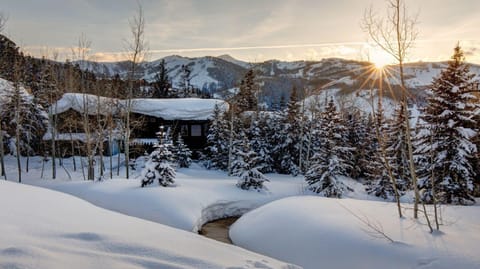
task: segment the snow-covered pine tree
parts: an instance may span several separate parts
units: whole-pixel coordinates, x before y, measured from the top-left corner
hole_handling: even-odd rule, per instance
[[[432,83],[427,105],[421,118],[422,122],[419,126],[416,154],[423,155],[426,160],[421,181],[421,187],[424,198],[430,197],[441,203],[447,203],[467,205],[475,203],[473,196],[473,182],[475,174],[473,167],[473,158],[477,152],[477,147],[474,142],[474,138],[478,135],[478,122],[475,114],[478,110],[478,98],[473,94],[478,91],[478,81],[474,80],[475,75],[470,73],[469,67],[464,61],[464,53],[458,44],[454,50],[454,54],[447,67]]]
[[[141,173],[142,180],[141,187],[144,187],[151,184],[157,180],[160,186],[166,187],[174,184],[175,175],[175,171],[170,163],[172,160],[172,153],[164,142],[164,134],[162,127],[157,134],[158,139],[158,143],[154,146],[155,148],[153,152],[150,155],[149,159],[146,163],[144,168]]]
[[[226,118],[226,114],[221,110],[217,103],[214,108],[212,120],[208,130],[207,139],[207,145],[205,149],[204,164],[207,169],[216,169],[227,170],[228,166],[228,160],[229,136],[230,138],[229,129],[229,124]]]
[[[285,174],[291,174],[295,176],[300,173],[299,163],[300,137],[302,116],[300,112],[300,106],[298,102],[296,89],[295,86],[292,90],[289,102],[288,102],[286,111],[280,114],[283,116],[281,126],[282,128],[278,134],[279,138],[279,142],[275,149],[279,157],[276,161],[278,165],[276,170],[280,173]]]
[[[268,142],[268,138],[269,128],[268,124],[270,119],[268,113],[256,113],[253,116],[248,133],[251,149],[258,154],[259,159],[258,166],[258,170],[263,173],[268,173],[273,171],[273,160],[271,156],[271,147]]]
[[[405,108],[402,102],[395,110],[392,117],[392,120],[388,123],[385,131],[386,135],[386,154],[388,157],[393,176],[396,177],[397,187],[400,192],[406,191],[411,188],[411,179],[408,156],[408,147],[406,143],[405,132],[406,129],[405,124]]]
[[[252,188],[258,190],[267,189],[264,185],[264,181],[269,181],[259,170],[259,163],[261,159],[257,154],[257,153],[250,148],[250,144],[246,135],[243,135],[243,140],[241,145],[237,145],[235,150],[234,159],[232,163],[233,171],[233,175],[238,176],[239,178],[237,185],[240,189],[248,190]]]
[[[350,149],[343,144],[342,134],[345,132],[345,128],[335,106],[332,98],[326,105],[325,111],[321,114],[319,136],[320,147],[314,149],[315,152],[311,160],[311,165],[305,175],[305,179],[308,184],[308,189],[316,193],[322,194],[327,197],[342,197],[344,192],[351,189],[340,180],[340,176],[346,175],[346,170],[350,168],[346,161],[341,157],[346,156],[345,151]]]
[[[252,111],[257,110],[257,99],[256,95],[258,90],[257,86],[255,83],[255,74],[253,69],[249,69],[242,80],[240,85],[238,94],[234,97],[235,107],[236,112]]]
[[[22,155],[26,155],[31,154],[38,149],[40,143],[46,127],[47,115],[42,106],[35,101],[33,96],[29,95],[22,86],[19,85],[12,88],[9,87],[4,90],[4,97],[0,102],[0,115],[5,127],[4,131],[9,134],[10,137],[15,137],[15,132],[17,128],[16,113],[19,112],[18,116],[21,121],[18,125],[20,134],[19,149]],[[15,154],[15,152],[10,153]]]
[[[189,97],[190,94],[192,89],[192,85],[190,84],[191,78],[191,71],[189,66],[187,65],[182,65],[181,67],[180,74],[180,78],[178,83],[179,91],[177,95],[177,97],[183,98],[184,97]]]
[[[361,163],[366,157],[365,154],[364,141],[367,135],[367,127],[361,114],[359,110],[355,110],[345,114],[345,119],[347,131],[346,136],[346,140],[348,147],[352,148],[352,158],[350,159],[351,167],[347,172],[350,177],[357,179],[363,176],[363,173]]]
[[[166,60],[162,59],[159,64],[158,67],[158,73],[155,75],[153,84],[153,88],[152,97],[155,98],[162,98],[171,97],[168,95],[170,95],[169,91],[171,87],[171,83],[168,76],[168,71],[166,67],[165,61]]]
[[[369,148],[371,152],[370,160],[366,165],[366,169],[367,185],[366,189],[368,193],[388,200],[394,200],[395,196],[395,189],[390,176],[389,171],[391,172],[390,160],[388,157],[385,143],[387,139],[386,129],[388,125],[385,119],[383,109],[381,102],[379,98],[378,106],[375,112],[373,127],[370,140],[373,146]]]
[[[191,150],[188,147],[184,142],[180,133],[178,136],[175,146],[175,151],[176,161],[179,167],[182,168],[189,168],[192,161],[191,158],[192,154]]]

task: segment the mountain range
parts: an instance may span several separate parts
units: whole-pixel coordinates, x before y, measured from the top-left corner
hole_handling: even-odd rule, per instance
[[[399,82],[396,75],[398,68],[394,65],[386,67],[382,70],[375,69],[373,63],[335,58],[329,58],[318,61],[295,61],[291,62],[275,60],[255,63],[250,63],[238,60],[228,55],[214,57],[210,56],[190,58],[175,55],[154,61],[141,63],[137,75],[147,81],[153,81],[161,61],[165,61],[167,71],[174,87],[179,83],[182,65],[188,66],[191,71],[191,83],[194,87],[211,92],[217,97],[222,98],[231,93],[231,89],[238,86],[244,74],[251,68],[255,70],[257,82],[261,87],[261,98],[268,106],[280,101],[281,97],[288,99],[291,90],[294,86],[298,89],[308,89],[310,95],[325,91],[330,92],[338,97],[365,95],[364,91],[372,89],[384,89],[383,94],[386,98],[395,99],[399,98]],[[410,93],[421,102],[424,91],[436,76],[447,66],[447,62],[418,62],[405,64],[405,73],[406,83]],[[128,75],[129,62],[83,62],[80,66],[93,72],[98,75],[110,77],[117,74],[124,78]],[[471,65],[471,72],[476,74],[476,78],[480,80],[480,65]],[[383,86],[379,86],[379,82],[383,82]]]

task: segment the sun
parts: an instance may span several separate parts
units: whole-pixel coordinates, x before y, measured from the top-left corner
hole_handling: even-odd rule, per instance
[[[392,56],[386,52],[380,49],[371,49],[369,54],[370,58],[370,62],[372,62],[376,69],[382,69],[386,67],[384,66],[390,65],[394,63],[394,60]]]

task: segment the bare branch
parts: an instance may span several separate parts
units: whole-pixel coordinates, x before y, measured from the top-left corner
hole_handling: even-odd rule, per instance
[[[364,216],[360,216],[347,207],[339,203],[339,205],[345,209],[347,211],[353,216],[361,222],[368,228],[364,229],[361,230],[363,230],[369,235],[375,238],[380,239],[385,239],[391,243],[395,243],[397,241],[395,241],[385,233],[381,224],[377,222],[376,223],[371,221],[368,217]]]
[[[8,16],[5,13],[1,12],[0,13],[0,34],[5,28],[6,24],[8,20]]]

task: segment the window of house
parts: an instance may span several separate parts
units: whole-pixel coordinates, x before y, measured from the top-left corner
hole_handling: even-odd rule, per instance
[[[181,129],[180,130],[181,136],[188,136],[188,125],[181,125]]]
[[[202,126],[200,125],[191,125],[191,136],[197,136],[195,137],[202,136]]]

